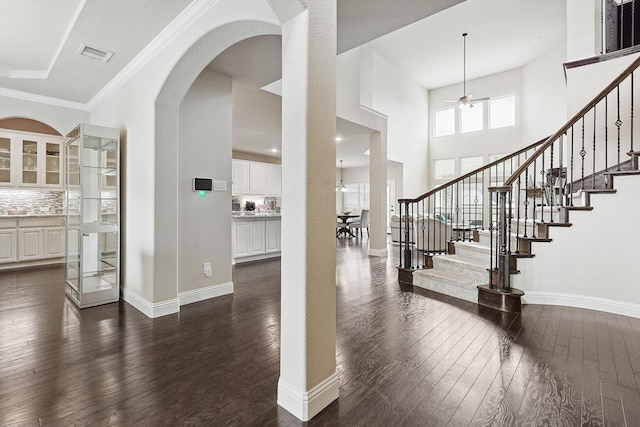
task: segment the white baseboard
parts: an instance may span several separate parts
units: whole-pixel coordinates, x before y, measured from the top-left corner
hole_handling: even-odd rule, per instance
[[[181,306],[225,295],[234,293],[234,287],[233,282],[226,282],[197,289],[178,293],[179,306]]]
[[[121,291],[122,299],[150,318],[154,318],[177,313],[180,311],[179,299],[168,300],[156,303],[150,302],[135,292],[125,287],[121,287]]]
[[[368,255],[371,256],[384,257],[388,256],[388,251],[385,247],[385,249],[375,249],[369,248],[368,251]]]
[[[278,387],[277,404],[285,409],[302,421],[308,421],[339,397],[339,380],[336,372],[329,377],[308,391],[302,391],[280,378],[278,382]]]
[[[522,303],[526,304],[549,305],[559,305],[580,308],[602,311],[636,318],[640,318],[640,305],[626,302],[596,297],[572,294],[545,292],[533,292],[527,291],[522,298]]]

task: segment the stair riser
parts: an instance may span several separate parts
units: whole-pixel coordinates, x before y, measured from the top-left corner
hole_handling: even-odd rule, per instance
[[[482,233],[484,234],[480,234],[480,243],[488,247],[490,247],[490,243],[491,241],[490,236],[487,232],[487,234]],[[515,248],[517,244],[517,238],[514,236],[512,236],[511,241],[511,248]],[[494,233],[494,237],[493,250],[495,250],[497,245],[497,238],[495,234]]]
[[[434,259],[434,269],[443,272],[467,278],[478,284],[485,284],[489,279],[489,273],[486,271],[489,265],[481,267],[470,264],[462,264],[450,261],[447,257],[441,257]]]
[[[477,298],[478,292],[476,287],[464,288],[458,286],[452,285],[445,281],[440,280],[436,278],[426,277],[416,277],[414,280],[414,286],[416,286],[433,291],[446,295],[465,300],[470,302],[477,303]]]

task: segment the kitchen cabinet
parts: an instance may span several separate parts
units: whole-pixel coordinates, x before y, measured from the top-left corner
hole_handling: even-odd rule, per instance
[[[0,263],[5,268],[26,267],[34,265],[43,265],[62,261],[65,255],[65,237],[64,216],[25,216],[4,218],[0,219]]]
[[[58,257],[65,257],[65,227],[59,227],[53,228],[43,228],[43,258]]]
[[[78,307],[83,308],[119,301],[120,252],[119,243],[119,130],[87,124],[82,124],[67,135],[65,172],[67,177],[66,206],[67,217],[66,242],[65,292]]]
[[[267,217],[256,215],[258,216],[238,217],[234,218],[232,224],[232,254],[234,259],[238,262],[247,261],[279,256],[280,250],[280,244],[281,222],[280,217],[272,216]]]
[[[0,263],[12,263],[17,261],[17,230],[14,228],[10,229],[0,228]]]
[[[233,189],[232,194],[237,195],[277,196],[281,196],[281,166],[273,164],[254,162],[239,160],[232,160],[232,185]]]
[[[262,163],[250,163],[250,186],[249,188],[250,194],[258,195],[262,195],[266,194],[266,164]]]
[[[266,167],[266,195],[271,196],[281,196],[282,176],[282,172],[281,165],[269,164]]]
[[[43,237],[43,228],[22,228],[18,230],[18,260],[23,261],[39,259],[43,258],[43,250],[44,246]]]
[[[63,188],[63,139],[52,135],[36,134],[14,131],[0,130],[0,185],[7,186],[45,188]]]
[[[265,253],[281,252],[281,221],[265,221]]]
[[[246,162],[232,160],[232,184],[233,194],[249,194],[250,172],[250,164]]]

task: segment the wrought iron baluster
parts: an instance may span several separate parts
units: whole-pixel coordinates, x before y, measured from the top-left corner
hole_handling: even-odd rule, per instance
[[[574,191],[573,187],[574,185],[573,180],[574,176],[573,171],[574,173],[574,126],[571,126],[571,145],[570,168],[570,182],[569,186],[570,196],[570,201],[569,205],[573,207],[573,195]]]
[[[592,158],[593,156],[592,163],[592,188],[595,189],[596,173],[596,127],[597,105],[594,105],[593,110],[593,141]]]
[[[615,123],[617,127],[617,171],[620,171],[621,157],[621,128],[622,122],[620,119],[620,89],[619,85],[616,87],[617,91],[617,119]]]
[[[582,159],[581,162],[581,190],[584,190],[584,182],[585,178],[584,174],[585,170],[585,157],[587,153],[586,154],[585,145],[585,116],[583,116],[582,119],[582,134],[581,138],[582,142],[582,147],[580,153],[579,153]]]

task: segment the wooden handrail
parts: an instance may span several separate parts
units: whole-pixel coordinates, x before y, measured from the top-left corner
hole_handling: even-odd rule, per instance
[[[547,141],[547,137],[540,140],[532,144],[517,151],[492,162],[477,169],[450,181],[414,199],[398,199],[398,203],[411,203],[418,202],[432,195],[465,179],[478,174],[490,168],[528,151]]]
[[[561,136],[567,132],[572,127],[588,112],[611,92],[615,88],[631,74],[640,64],[640,57],[639,57],[630,65],[615,79],[599,93],[587,104],[579,111],[556,132],[550,136],[535,154],[524,161],[512,175],[504,181],[504,186],[511,186],[525,170],[550,146]]]

